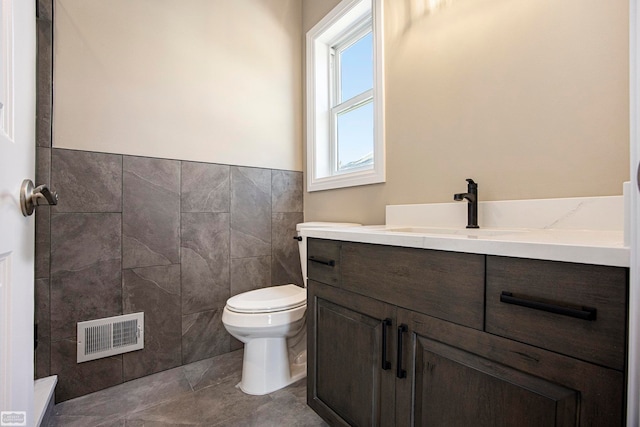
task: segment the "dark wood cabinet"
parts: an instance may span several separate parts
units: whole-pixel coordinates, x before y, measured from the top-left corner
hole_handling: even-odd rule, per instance
[[[341,288],[378,299],[387,303],[426,313],[432,316],[481,330],[484,323],[484,277],[485,261],[483,255],[449,252],[346,242],[341,243]]]
[[[595,365],[528,345],[443,321],[420,313],[398,309],[397,323],[407,325],[406,344],[402,352],[403,364],[408,367],[406,380],[396,379],[396,425],[401,426],[548,426],[621,426],[623,419],[624,374],[619,371]]]
[[[578,264],[549,261],[487,256],[486,301],[486,331],[491,333],[620,370],[624,369],[626,353],[627,283],[627,268]],[[511,295],[511,300],[504,300],[504,293]]]
[[[312,257],[317,246],[333,254],[335,270],[324,269],[318,276],[310,269],[308,292],[308,404],[331,425],[380,426],[619,426],[624,422],[625,355],[616,346],[626,346],[626,269],[593,268],[576,264],[544,262],[506,258],[314,239],[310,239],[309,253]],[[510,317],[511,305],[492,302],[507,285],[516,295],[526,291],[533,299],[567,301],[566,295],[578,295],[571,303],[597,305],[600,322],[577,323],[573,331],[582,337],[562,339],[576,324],[563,317],[540,321],[518,312]],[[603,327],[610,336],[584,350],[584,336],[599,338]]]
[[[337,286],[341,285],[341,254],[340,254],[342,243],[337,241],[317,239],[307,239],[308,268],[307,277],[312,278],[320,282]]]
[[[392,348],[393,328],[388,319],[395,319],[395,307],[382,302],[308,280],[308,305],[313,308],[307,312],[309,329],[308,366],[308,404],[319,414],[332,425],[377,426],[389,426],[394,424],[395,387],[393,371],[390,367],[394,361]]]

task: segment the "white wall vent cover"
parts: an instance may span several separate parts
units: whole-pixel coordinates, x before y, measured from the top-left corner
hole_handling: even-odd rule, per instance
[[[144,348],[144,312],[136,313],[88,321],[77,323],[77,363],[93,360],[114,355],[128,352]]]

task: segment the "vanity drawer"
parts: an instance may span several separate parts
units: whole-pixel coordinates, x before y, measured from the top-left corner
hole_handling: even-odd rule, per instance
[[[484,327],[484,255],[451,252],[348,242],[343,242],[341,254],[342,264],[342,282],[341,287],[353,292],[434,317],[480,330]]]
[[[314,280],[319,282],[336,286],[340,284],[340,253],[341,241],[328,240],[313,238],[307,238],[307,275],[308,279]]]
[[[628,274],[625,268],[547,261],[487,256],[486,301],[486,332],[509,338],[553,351],[620,370],[624,370],[626,345],[626,325]]]

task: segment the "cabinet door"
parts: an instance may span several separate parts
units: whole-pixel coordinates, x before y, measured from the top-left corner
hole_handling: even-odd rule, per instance
[[[584,425],[621,426],[622,419],[624,378],[621,372],[601,367],[547,351],[405,310],[398,310],[398,325],[408,325],[408,331],[404,334],[401,364],[407,371],[407,378],[396,380],[397,425],[438,426],[470,425],[481,426],[570,426]]]
[[[394,424],[395,387],[392,366],[395,361],[393,351],[395,315],[395,307],[355,294],[309,280],[308,287],[308,404],[331,425],[376,426],[389,426]]]

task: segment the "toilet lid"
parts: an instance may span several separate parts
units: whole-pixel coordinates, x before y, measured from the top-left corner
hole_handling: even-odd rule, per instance
[[[259,289],[243,293],[232,297],[227,300],[227,308],[232,311],[243,313],[260,313],[280,311],[295,308],[300,306],[306,304],[306,289],[290,284]]]

